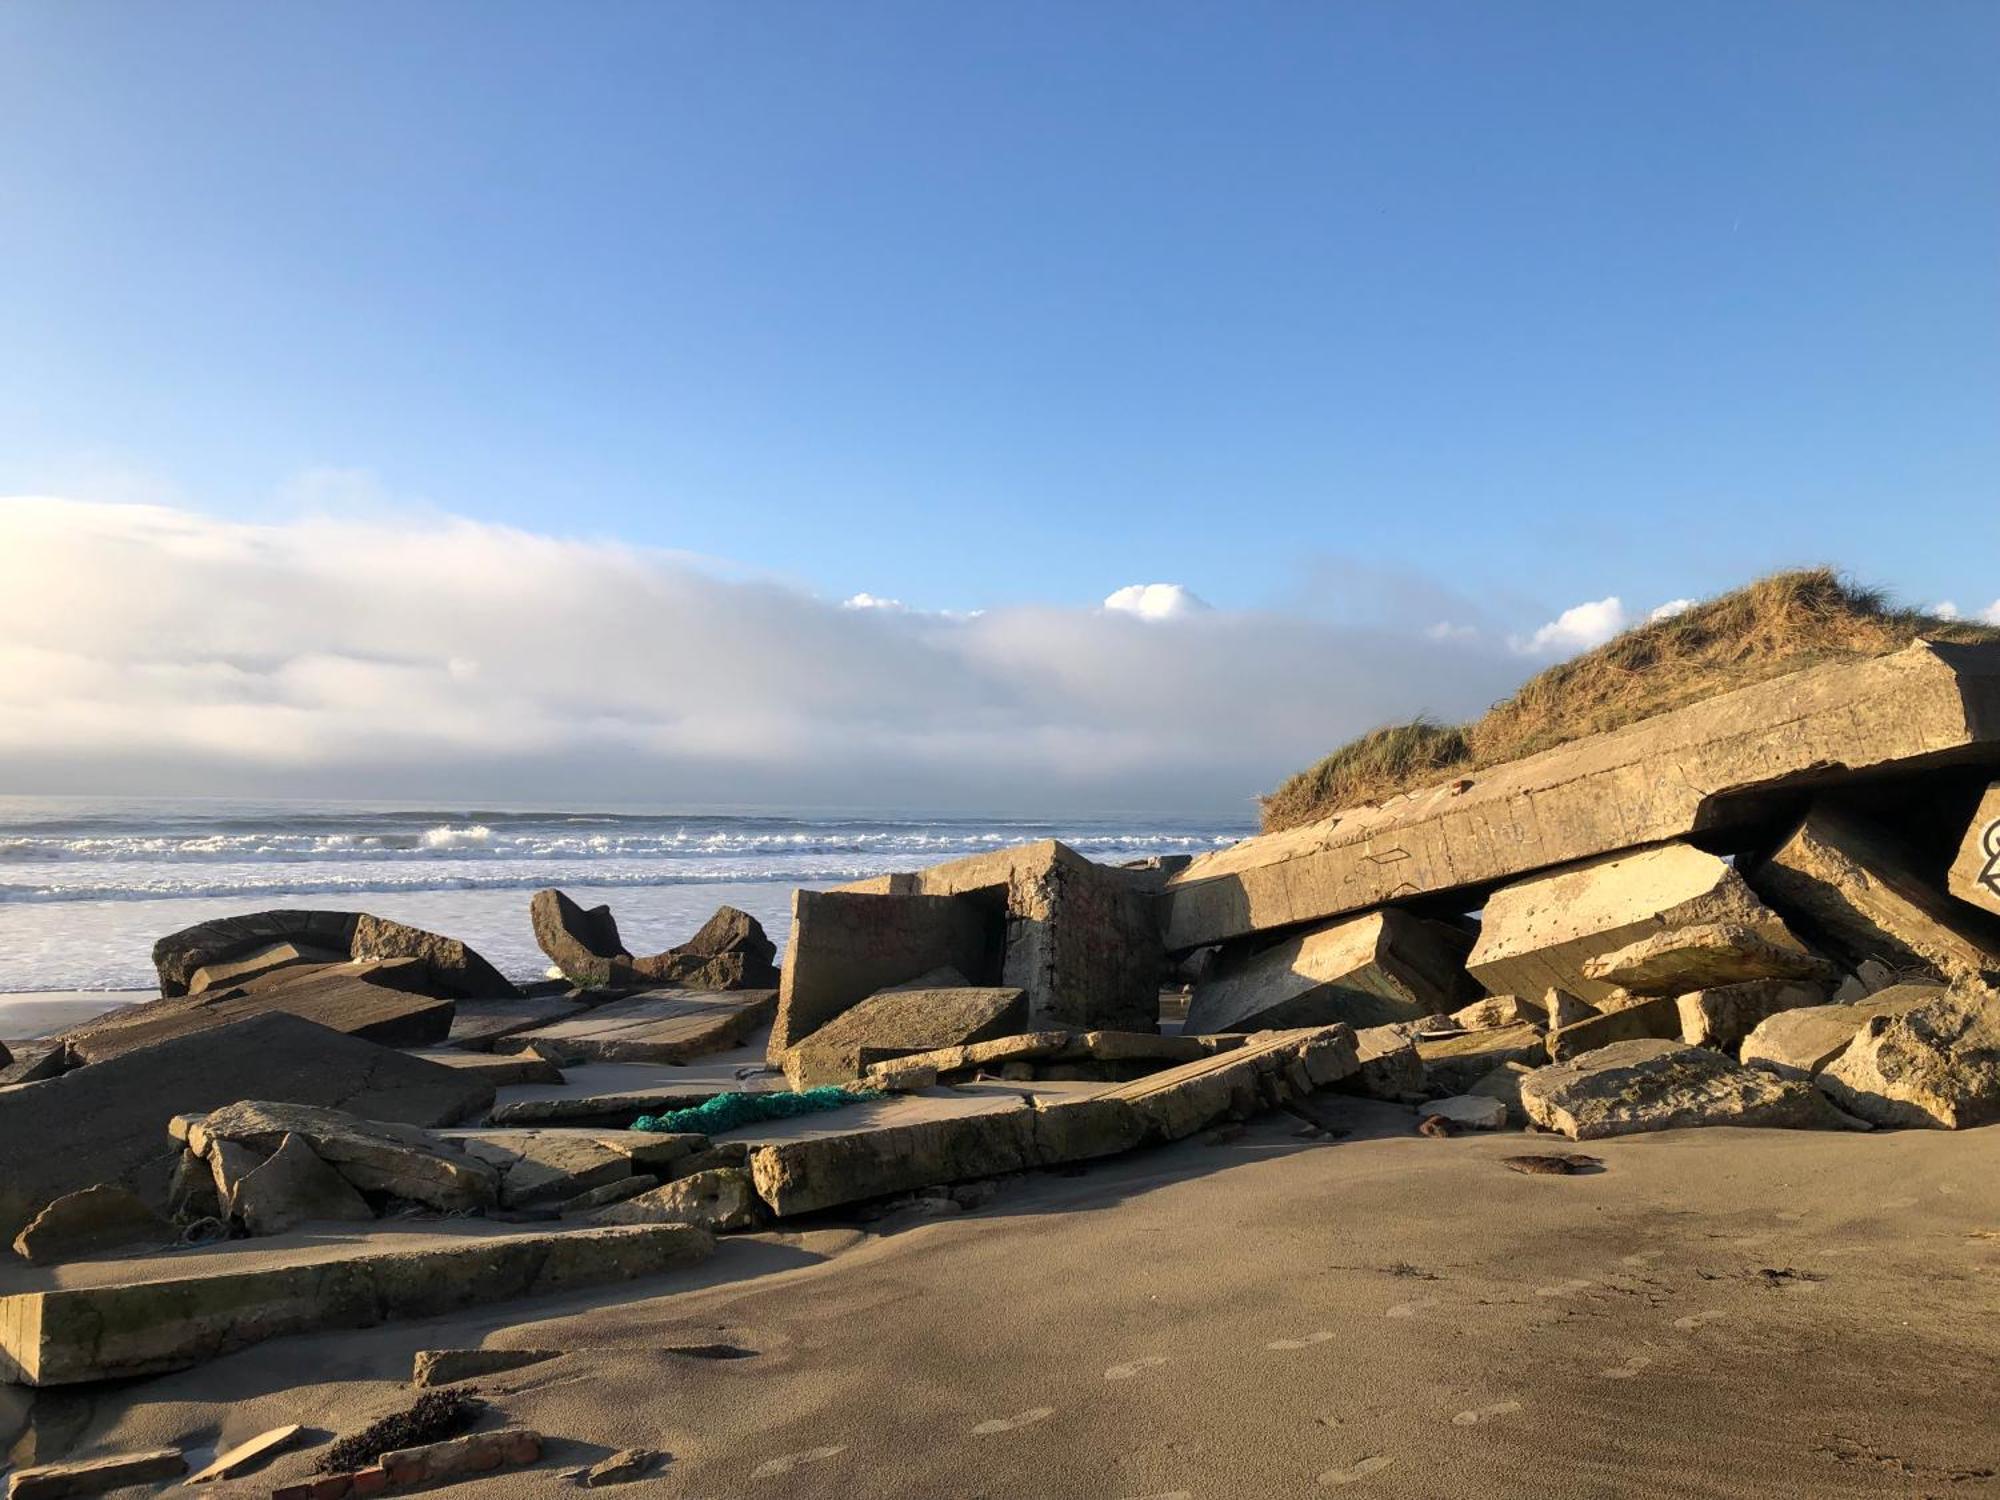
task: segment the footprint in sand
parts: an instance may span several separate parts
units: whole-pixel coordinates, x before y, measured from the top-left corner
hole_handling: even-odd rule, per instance
[[[988,1419],[971,1428],[972,1435],[995,1435],[1009,1432],[1039,1423],[1054,1414],[1054,1408],[1030,1408],[1007,1418]]]
[[[1458,1426],[1473,1426],[1522,1409],[1522,1403],[1515,1401],[1504,1401],[1477,1408],[1460,1411],[1451,1418],[1452,1424]]]
[[[1536,1289],[1537,1297],[1557,1297],[1566,1296],[1590,1288],[1596,1284],[1592,1279],[1574,1278]]]
[[[1682,1331],[1693,1331],[1713,1322],[1724,1320],[1728,1316],[1724,1311],[1711,1309],[1674,1319],[1673,1326]]]
[[[1296,1351],[1334,1339],[1335,1335],[1331,1330],[1318,1330],[1298,1338],[1284,1339],[1272,1341],[1265,1346],[1267,1350],[1278,1351]]]
[[[1340,1487],[1355,1483],[1391,1465],[1394,1461],[1390,1456],[1372,1455],[1363,1458],[1352,1466],[1344,1469],[1330,1469],[1317,1476],[1317,1483],[1323,1487]]]
[[[1440,1306],[1439,1298],[1427,1297],[1391,1306],[1385,1310],[1384,1317],[1392,1319],[1407,1319],[1413,1317],[1417,1312]]]
[[[1130,1379],[1147,1370],[1157,1368],[1168,1363],[1168,1356],[1146,1356],[1128,1363],[1112,1366],[1104,1371],[1104,1378],[1108,1381],[1120,1381]]]
[[[1651,1356],[1641,1353],[1635,1353],[1627,1358],[1622,1364],[1599,1371],[1600,1378],[1621,1380],[1633,1378],[1649,1367],[1652,1362]]]
[[[831,1445],[782,1456],[762,1462],[752,1472],[752,1479],[762,1479],[782,1476],[790,1473],[799,1465],[828,1459],[846,1451],[846,1445]]]

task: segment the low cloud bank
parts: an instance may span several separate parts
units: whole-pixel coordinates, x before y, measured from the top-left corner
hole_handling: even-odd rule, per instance
[[[1515,684],[1521,660],[1499,644],[1210,608],[1179,584],[1120,588],[1102,607],[997,609],[965,615],[913,611],[863,593],[832,602],[777,582],[720,577],[693,558],[610,543],[568,540],[464,520],[315,519],[251,525],[163,507],[0,499],[0,771],[9,790],[484,798],[576,803],[618,800],[1054,811],[1168,809],[1250,812],[1250,796],[1350,735],[1396,717],[1474,714]]]

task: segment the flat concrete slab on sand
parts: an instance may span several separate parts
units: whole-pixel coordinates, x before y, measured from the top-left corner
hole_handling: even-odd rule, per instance
[[[754,1031],[770,1022],[778,1000],[774,989],[718,992],[662,989],[647,992],[595,1008],[583,1016],[503,1037],[496,1044],[497,1049],[510,1052],[531,1048],[557,1060],[674,1063],[735,1047]]]

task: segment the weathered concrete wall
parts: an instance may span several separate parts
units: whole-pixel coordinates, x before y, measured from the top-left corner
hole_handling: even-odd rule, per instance
[[[888,875],[840,888],[844,891],[938,895],[983,895],[1005,902],[1006,944],[1000,982],[1027,992],[1033,1026],[1149,1030],[1158,1024],[1158,990],[1163,959],[1154,900],[1133,873],[1098,865],[1053,839],[947,862],[916,872]]]
[[[1367,909],[1389,900],[1477,887],[1542,869],[1729,824],[1736,799],[1774,789],[1835,783],[1858,772],[1964,761],[2000,761],[2000,647],[1921,644],[1883,658],[1818,667],[1755,685],[1453,782],[1202,856],[1168,882],[1161,909],[1170,952]]]
[[[955,898],[948,893],[845,889],[825,892],[798,890],[793,893],[792,922],[768,1054],[774,1061],[825,1024],[874,993],[947,966],[975,980],[991,970],[991,940],[998,921],[974,901]]]
[[[1987,788],[1968,827],[1948,874],[1948,889],[1954,897],[2000,915],[2000,781]]]

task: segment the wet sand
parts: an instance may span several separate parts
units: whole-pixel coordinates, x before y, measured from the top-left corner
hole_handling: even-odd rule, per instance
[[[157,998],[158,991],[57,991],[0,993],[0,1040],[28,1040],[50,1036],[123,1006]]]
[[[502,1415],[551,1439],[542,1466],[477,1482],[482,1495],[556,1495],[570,1470],[625,1445],[664,1447],[675,1460],[645,1491],[663,1497],[1046,1497],[1050,1500],[1189,1500],[1340,1493],[1400,1497],[1836,1497],[2000,1494],[2000,1130],[1869,1135],[1695,1130],[1590,1145],[1607,1170],[1582,1177],[1520,1176],[1498,1158],[1566,1143],[1512,1132],[1442,1141],[1413,1136],[1408,1110],[1348,1100],[1349,1140],[1306,1143],[1280,1117],[1220,1146],[1191,1142],[1062,1175],[1016,1180],[980,1213],[726,1240],[708,1266],[655,1281],[414,1324],[277,1341],[175,1376],[41,1398],[35,1422],[45,1453],[236,1441],[284,1421],[347,1432],[406,1401],[410,1354],[428,1346],[566,1347],[563,1359],[480,1382]],[[306,1451],[214,1492],[248,1497],[310,1466]],[[670,1348],[723,1343],[756,1352],[748,1358],[700,1358]]]

